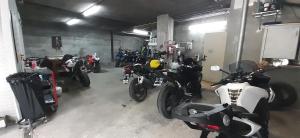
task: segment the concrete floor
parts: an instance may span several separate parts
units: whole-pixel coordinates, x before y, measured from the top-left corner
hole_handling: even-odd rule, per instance
[[[157,111],[156,101],[158,88],[151,90],[147,99],[141,103],[137,103],[131,100],[128,93],[128,85],[125,85],[120,81],[121,77],[121,69],[107,69],[107,72],[98,74],[90,74],[91,81],[92,83],[90,89],[85,89],[76,84],[66,92],[65,91],[60,99],[60,106],[57,113],[51,117],[48,123],[38,126],[34,131],[34,136],[40,138],[109,138],[119,137],[126,138],[184,138],[198,138],[201,132],[199,131],[190,129],[182,122],[178,120],[168,120],[163,118]],[[300,119],[299,120],[300,111],[299,106],[282,111],[272,111],[271,115],[270,130],[270,138],[295,138],[299,137]],[[0,138],[22,138],[22,131],[14,125],[4,129],[0,129]],[[205,91],[203,102],[217,103],[218,99],[214,93]],[[210,137],[214,137],[217,134],[211,134]]]

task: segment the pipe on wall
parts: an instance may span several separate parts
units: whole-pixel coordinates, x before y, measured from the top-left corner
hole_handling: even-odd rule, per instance
[[[246,26],[247,20],[247,16],[248,10],[249,0],[243,0],[242,16],[241,24],[240,28],[240,32],[238,46],[237,54],[236,65],[236,70],[238,71],[240,68],[240,61],[242,57],[243,45],[244,45],[245,33]]]
[[[111,60],[113,63],[114,59],[114,44],[113,40],[114,42],[113,37],[113,33],[111,30],[110,34],[111,42]]]

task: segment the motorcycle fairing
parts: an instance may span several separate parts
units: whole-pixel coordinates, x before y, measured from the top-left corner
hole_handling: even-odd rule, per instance
[[[219,95],[221,103],[223,104],[227,104],[226,103],[230,105],[235,104],[244,108],[250,113],[253,113],[254,110],[257,105],[258,102],[263,98],[268,99],[269,95],[269,93],[264,89],[252,86],[249,83],[245,82],[243,83],[229,83],[220,87],[217,90],[216,88],[216,93]],[[229,93],[231,92],[235,94],[233,94]]]

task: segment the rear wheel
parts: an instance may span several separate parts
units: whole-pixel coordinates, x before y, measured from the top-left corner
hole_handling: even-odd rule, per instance
[[[138,82],[138,78],[136,78],[132,80],[129,86],[129,93],[130,97],[136,101],[137,102],[141,102],[145,100],[147,96],[147,89],[143,84],[139,84]]]
[[[160,91],[158,96],[157,103],[158,109],[161,114],[166,118],[168,119],[172,119],[172,112],[173,108],[174,108],[179,104],[180,98],[179,93],[175,87],[175,86],[170,83],[167,82]]]

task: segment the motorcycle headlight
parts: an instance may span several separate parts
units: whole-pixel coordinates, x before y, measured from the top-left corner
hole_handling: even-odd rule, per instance
[[[191,115],[199,113],[196,111],[198,110],[193,109],[189,109],[189,114]]]
[[[230,124],[230,117],[229,116],[225,114],[223,117],[223,123],[225,126],[229,126]]]

